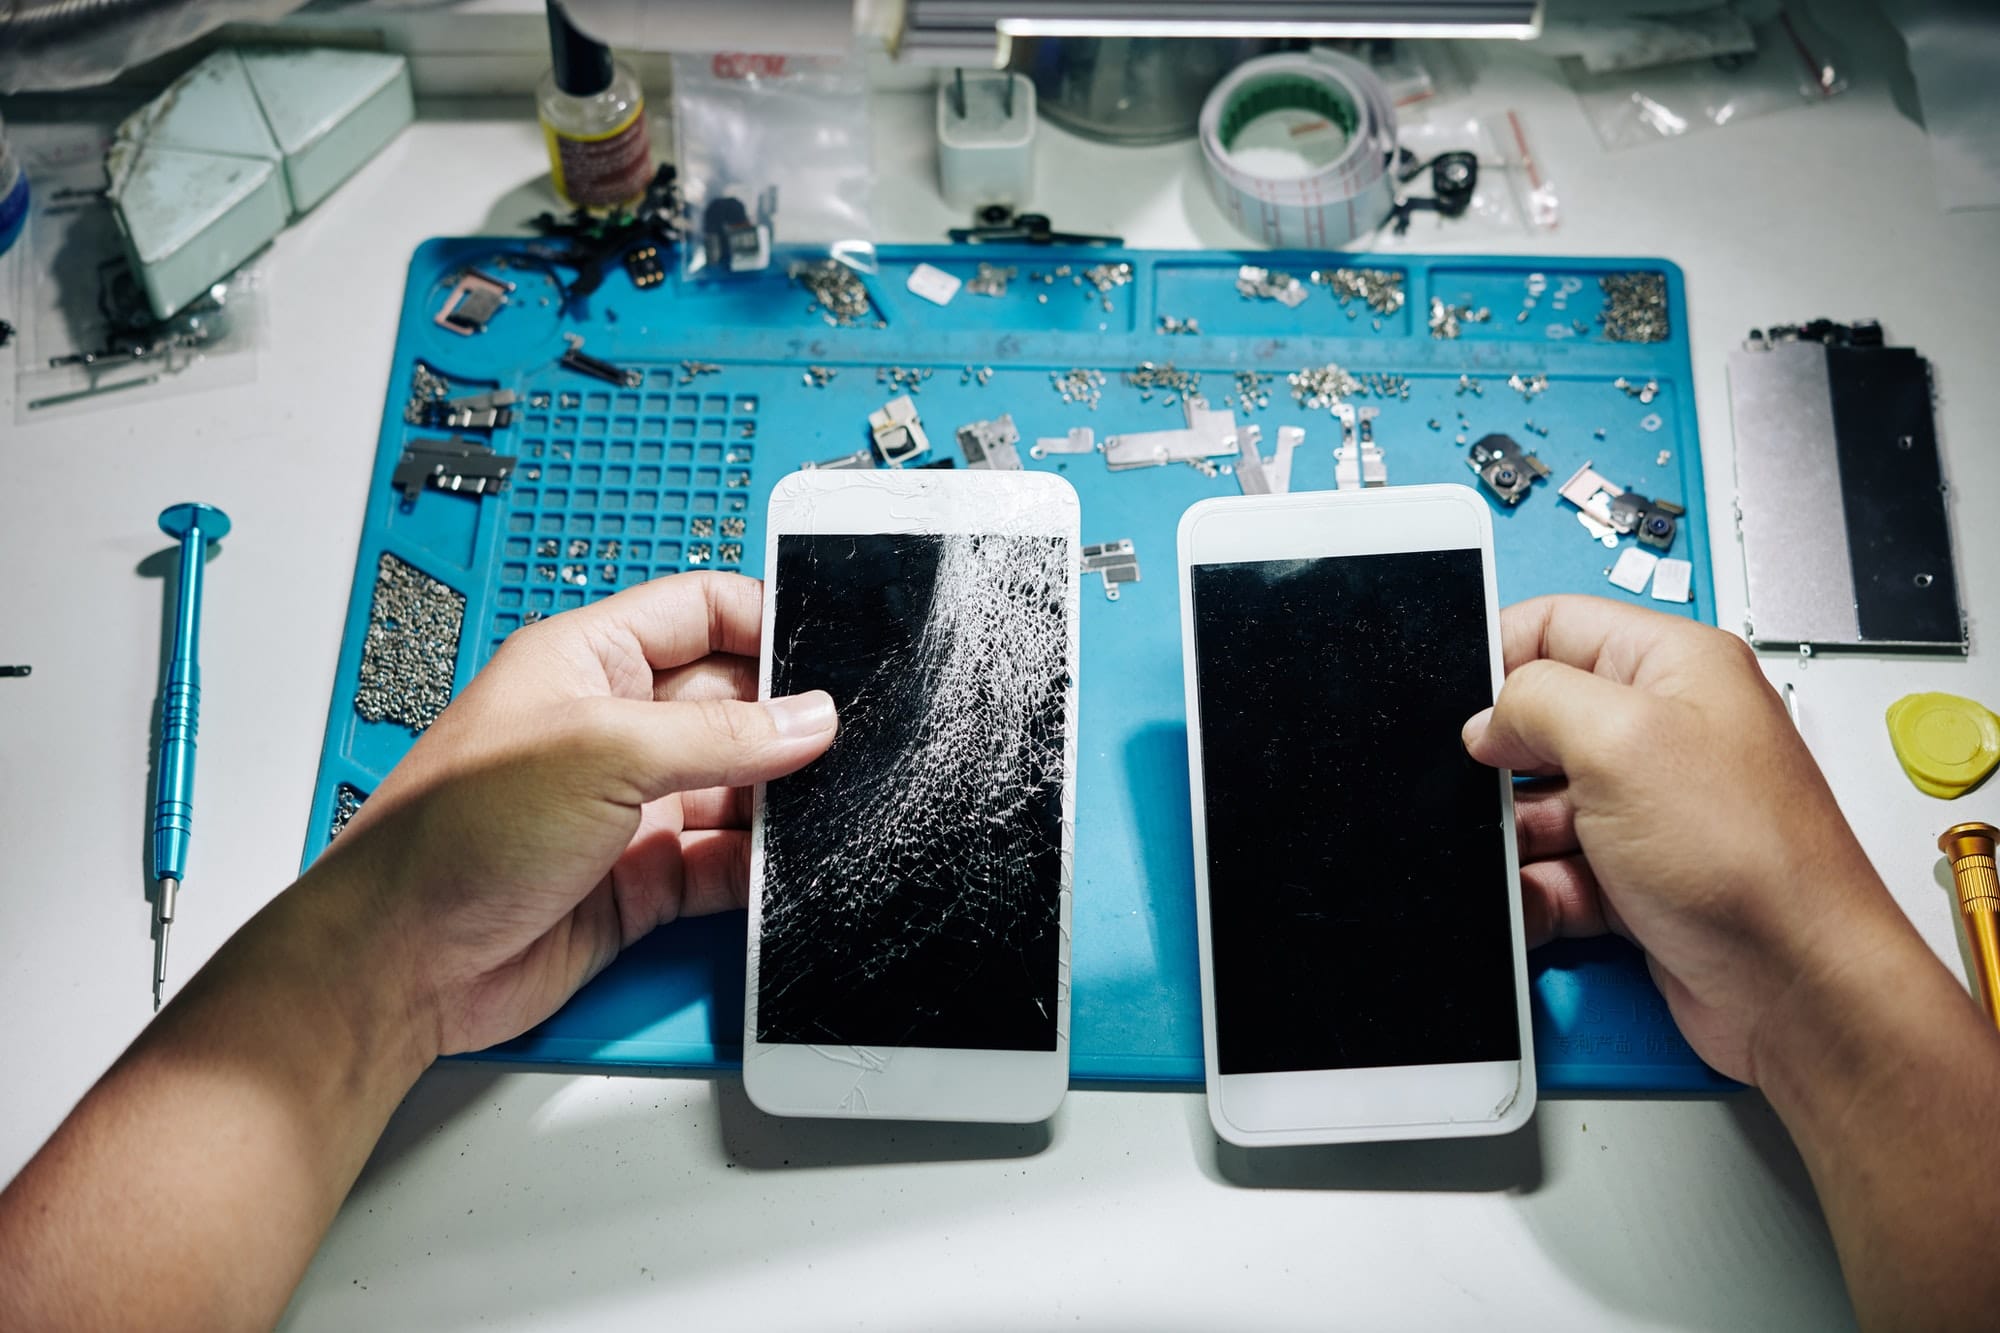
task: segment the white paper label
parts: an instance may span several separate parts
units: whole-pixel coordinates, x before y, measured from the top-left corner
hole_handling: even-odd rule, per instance
[[[1686,603],[1691,599],[1691,562],[1680,559],[1667,558],[1659,560],[1652,585],[1651,595],[1653,599],[1665,602]]]
[[[1637,547],[1624,549],[1607,577],[1613,585],[1636,594],[1644,592],[1648,581],[1653,575],[1656,566],[1660,563],[1659,558]]]
[[[961,279],[928,263],[921,263],[911,272],[906,284],[909,291],[923,299],[944,307],[954,298],[962,285]]]

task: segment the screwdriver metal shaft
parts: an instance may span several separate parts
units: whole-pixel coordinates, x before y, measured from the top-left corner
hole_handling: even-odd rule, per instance
[[[162,1000],[169,932],[174,917],[178,890],[184,878],[192,826],[192,804],[199,697],[198,643],[206,546],[229,533],[231,522],[222,511],[203,504],[189,503],[169,507],[158,518],[162,530],[180,541],[173,649],[161,695],[152,828],[152,871],[157,884],[155,903],[154,1003],[157,1011]]]

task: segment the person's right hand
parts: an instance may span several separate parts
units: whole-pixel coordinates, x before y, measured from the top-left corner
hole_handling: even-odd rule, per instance
[[[1755,1083],[1766,1022],[1800,978],[1818,982],[1881,944],[1904,942],[1913,933],[1862,851],[1781,701],[1742,639],[1691,621],[1596,598],[1564,595],[1512,605],[1500,615],[1507,677],[1495,707],[1471,718],[1463,733],[1471,755],[1484,763],[1554,780],[1516,791],[1524,908],[1530,947],[1555,937],[1618,932],[1640,945],[1683,1033],[1705,1061],[1732,1078]]]

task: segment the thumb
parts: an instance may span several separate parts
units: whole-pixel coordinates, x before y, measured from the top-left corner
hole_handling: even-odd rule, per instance
[[[1471,757],[1493,767],[1531,774],[1566,773],[1604,753],[1626,717],[1639,704],[1635,690],[1583,670],[1544,658],[1519,665],[1507,676],[1495,705],[1469,718],[1461,735]]]
[[[586,745],[600,774],[625,788],[620,796],[636,806],[678,791],[741,787],[789,774],[821,755],[833,741],[838,726],[833,698],[823,690],[765,701],[717,700],[662,702],[604,697],[589,701],[582,724]]]

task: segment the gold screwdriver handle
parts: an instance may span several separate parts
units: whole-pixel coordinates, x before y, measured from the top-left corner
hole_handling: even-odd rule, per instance
[[[2000,871],[1996,870],[1996,839],[2000,839],[2000,830],[1982,823],[1956,825],[1939,838],[1939,846],[1951,863],[1955,885],[1978,980],[1981,1000],[1991,1019],[2000,1026]]]

